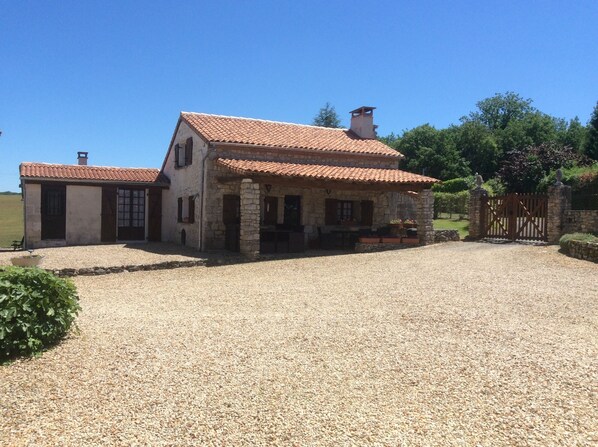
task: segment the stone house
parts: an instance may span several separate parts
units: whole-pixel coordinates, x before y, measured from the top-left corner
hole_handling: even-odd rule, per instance
[[[373,120],[373,107],[361,107],[351,112],[351,125],[349,129],[335,129],[254,119],[183,112],[180,116],[161,170],[170,180],[170,188],[163,191],[162,240],[186,244],[204,250],[227,248],[249,254],[267,251],[279,251],[274,248],[280,245],[287,247],[282,251],[300,251],[306,247],[315,247],[325,233],[350,227],[355,230],[368,228],[373,229],[386,225],[393,219],[400,216],[405,195],[416,205],[420,242],[424,244],[433,242],[432,216],[433,198],[430,188],[436,179],[398,170],[401,154],[377,140]]]
[[[430,187],[438,180],[398,170],[398,165],[402,155],[376,139],[372,107],[361,107],[351,112],[350,129],[335,129],[246,118],[181,112],[161,169],[99,167],[87,165],[87,153],[80,152],[78,165],[54,165],[39,163],[21,163],[20,170],[25,207],[25,242],[27,247],[105,243],[137,240],[166,241],[178,243],[202,250],[227,249],[250,255],[260,252],[302,251],[306,248],[321,246],[332,231],[343,240],[347,234],[375,230],[388,224],[393,218],[404,217],[408,205],[418,222],[419,243],[426,244],[433,242],[433,198]]]

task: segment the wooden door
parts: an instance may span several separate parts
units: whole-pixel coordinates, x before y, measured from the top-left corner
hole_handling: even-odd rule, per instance
[[[102,187],[102,201],[101,224],[101,241],[104,242],[111,243],[116,241],[116,232],[117,228],[116,215],[116,207],[117,191],[116,187]]]
[[[289,227],[297,226],[301,225],[301,196],[295,195],[286,195],[284,198],[284,219],[283,223]]]
[[[41,189],[42,196],[41,205],[41,239],[65,239],[66,231],[66,185],[46,185],[42,184]]]
[[[362,200],[361,203],[361,225],[366,226],[372,226],[373,222],[374,202],[370,200]]]
[[[278,198],[269,196],[264,198],[264,217],[263,221],[264,225],[277,225],[278,209]]]
[[[161,230],[162,208],[162,190],[159,188],[150,188],[148,198],[148,241],[161,241]]]

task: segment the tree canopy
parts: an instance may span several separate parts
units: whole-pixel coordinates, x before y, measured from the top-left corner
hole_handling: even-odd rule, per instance
[[[341,128],[341,122],[335,109],[328,101],[323,108],[321,108],[319,112],[314,118],[313,125],[318,126],[332,128]]]
[[[588,163],[591,159],[598,160],[598,103],[587,126],[583,125],[578,117],[568,120],[549,115],[535,108],[531,99],[526,99],[513,92],[498,94],[478,102],[474,111],[461,118],[460,124],[452,125],[445,129],[437,129],[429,124],[420,125],[399,135],[393,133],[379,139],[404,154],[405,158],[401,163],[401,169],[431,176],[444,180],[480,173],[485,179],[496,179],[504,184],[508,190],[533,190],[535,182],[539,181],[538,176],[547,174],[547,170],[558,168],[557,164],[567,165]]]

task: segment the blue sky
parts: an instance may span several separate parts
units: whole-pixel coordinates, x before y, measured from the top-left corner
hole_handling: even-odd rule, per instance
[[[450,1],[211,1],[178,2],[130,1],[26,1],[0,0],[0,159],[0,190],[18,191],[18,165],[22,160],[74,164],[77,150],[90,151],[90,164],[118,166],[159,167],[181,110],[250,117],[309,124],[327,100],[335,106],[345,126],[348,122],[348,111],[360,105],[376,105],[375,117],[380,136],[428,123],[443,128],[473,110],[476,102],[499,92],[513,91],[533,100],[535,106],[546,113],[568,119],[578,116],[586,123],[598,98],[598,1]]]

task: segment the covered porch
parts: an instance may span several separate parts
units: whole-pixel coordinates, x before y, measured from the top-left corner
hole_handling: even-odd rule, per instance
[[[307,249],[353,249],[360,238],[397,238],[409,236],[404,232],[400,234],[391,234],[390,223],[405,215],[401,207],[406,201],[411,203],[411,219],[417,222],[417,236],[410,238],[412,243],[425,245],[433,242],[433,198],[430,187],[437,180],[393,169],[329,166],[226,159],[218,159],[217,163],[230,173],[217,179],[220,185],[238,185],[239,196],[223,194],[223,222],[225,226],[226,248],[251,256],[270,253],[301,252]]]

